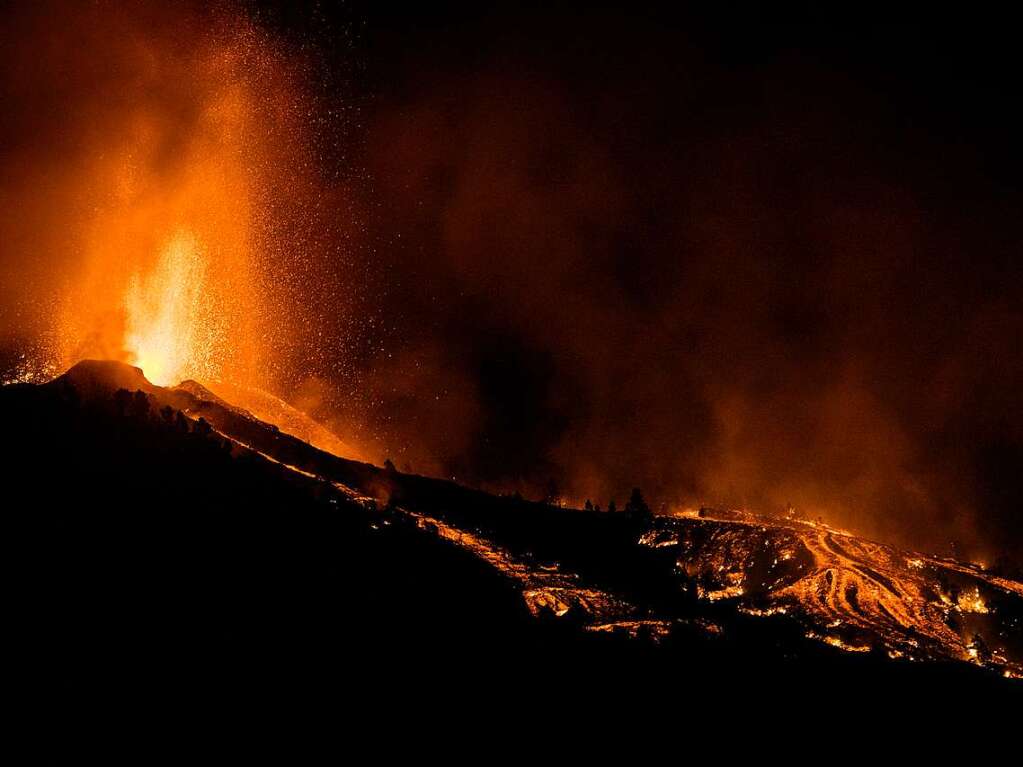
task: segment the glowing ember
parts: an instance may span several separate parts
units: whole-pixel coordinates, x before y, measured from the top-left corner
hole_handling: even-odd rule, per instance
[[[965,613],[971,613],[986,614],[988,611],[984,601],[980,594],[979,589],[974,589],[972,592],[960,595],[957,604],[958,608]]]

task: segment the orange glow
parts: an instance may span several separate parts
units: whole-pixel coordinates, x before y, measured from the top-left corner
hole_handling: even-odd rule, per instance
[[[65,367],[84,357],[114,358],[137,364],[155,384],[175,384],[185,377],[209,379],[228,374],[250,382],[257,362],[264,354],[261,337],[253,328],[259,312],[260,295],[252,275],[256,256],[251,245],[253,174],[241,160],[244,132],[239,127],[238,91],[232,88],[209,104],[186,152],[168,173],[155,172],[151,153],[159,151],[161,126],[139,115],[114,160],[93,169],[99,177],[109,179],[112,194],[87,226],[81,275],[70,285],[65,297],[61,355]]]
[[[709,601],[731,600],[741,612],[756,616],[786,614],[798,616],[808,624],[807,636],[851,653],[885,649],[891,658],[947,658],[987,663],[970,636],[983,631],[999,649],[990,657],[1016,675],[1020,670],[1019,660],[1004,657],[997,611],[984,598],[992,593],[1012,602],[1023,596],[1023,584],[996,576],[957,560],[907,552],[809,520],[759,516],[749,511],[703,508],[696,514],[679,514],[667,519],[639,539],[643,546],[678,551],[677,567],[696,582],[696,596]],[[947,595],[948,583],[971,583],[956,593],[955,602]],[[968,614],[971,620],[969,631],[962,631],[955,623]]]
[[[282,401],[301,384],[342,366],[344,349],[334,343],[349,311],[347,275],[338,269],[331,240],[347,230],[343,192],[324,184],[314,155],[321,139],[317,95],[308,60],[233,4],[184,8],[146,1],[117,13],[107,4],[83,4],[56,14],[26,10],[22,24],[32,31],[23,50],[13,45],[8,86],[16,93],[37,94],[61,116],[58,124],[44,107],[25,107],[25,145],[3,187],[6,216],[0,216],[4,242],[2,318],[13,317],[10,344],[22,353],[2,382],[46,382],[84,359],[106,359],[137,365],[152,383],[169,387],[191,378],[212,390],[230,390],[276,425],[331,451],[356,453],[347,434],[343,440]],[[47,44],[41,48],[33,35],[41,31]]]
[[[125,300],[126,320],[125,348],[133,357],[133,363],[142,368],[150,381],[159,385],[173,385],[187,377],[208,379],[216,374],[216,350],[223,332],[218,332],[215,315],[205,297],[205,253],[194,237],[185,232],[179,232],[166,246],[153,270],[147,274],[136,274],[131,278]]]

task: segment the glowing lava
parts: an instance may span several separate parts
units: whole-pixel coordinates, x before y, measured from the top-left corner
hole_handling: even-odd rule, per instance
[[[743,511],[704,508],[697,512],[659,520],[640,542],[655,548],[675,549],[678,569],[694,582],[700,599],[733,601],[743,613],[759,616],[785,614],[805,625],[807,636],[852,652],[883,651],[893,658],[962,660],[991,666],[1012,677],[1023,675],[1023,653],[1016,629],[1023,604],[1023,584],[989,573],[975,565],[915,552],[906,552],[812,521],[764,517]]]
[[[171,385],[187,377],[209,379],[217,375],[215,350],[224,335],[218,327],[209,296],[204,287],[206,268],[204,251],[194,235],[182,230],[176,234],[164,249],[153,271],[148,274],[137,273],[131,278],[125,300],[126,323],[125,348],[133,357],[133,363],[142,368],[149,380],[158,385]]]
[[[48,380],[83,359],[112,360],[140,366],[153,383],[173,385],[186,378],[285,393],[337,362],[335,350],[323,350],[322,317],[342,326],[341,275],[329,240],[346,225],[331,202],[343,202],[343,193],[324,188],[315,162],[317,102],[309,86],[310,62],[232,3],[181,7],[145,0],[117,12],[108,4],[61,4],[60,13],[26,8],[16,25],[25,35],[4,28],[4,42],[19,41],[2,76],[4,93],[35,94],[14,115],[28,126],[17,154],[4,158],[2,264],[3,366],[0,379],[11,382]]]

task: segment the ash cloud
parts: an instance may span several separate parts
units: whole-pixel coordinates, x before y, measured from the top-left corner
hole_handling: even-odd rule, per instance
[[[659,507],[712,503],[779,512],[791,503],[805,514],[899,543],[944,550],[952,538],[982,557],[1023,551],[1023,437],[1021,335],[1018,128],[1004,106],[1010,72],[992,45],[952,56],[959,31],[941,38],[887,31],[836,33],[797,27],[555,8],[513,16],[505,7],[424,9],[417,16],[354,5],[360,34],[339,45],[348,16],[319,28],[327,7],[303,15],[302,4],[247,3],[242,6],[303,49],[322,71],[304,70],[315,99],[261,104],[270,149],[252,160],[266,174],[255,238],[268,298],[261,319],[274,354],[276,388],[377,459],[495,489],[541,497],[553,479],[570,501],[623,502],[635,484]],[[149,171],[168,178],[193,131],[203,87],[179,65],[220,31],[200,5],[50,3],[9,10],[2,35],[4,121],[0,125],[0,330],[5,350],[42,343],[53,319],[53,297],[80,258],[83,223],[106,189],[92,162],[124,144],[125,116],[145,103],[168,129]]]
[[[380,98],[367,129],[367,163],[386,214],[379,225],[390,246],[381,258],[393,280],[385,307],[397,324],[379,381],[402,381],[393,392],[380,387],[381,447],[438,473],[539,497],[552,478],[573,502],[623,500],[636,484],[658,505],[727,504],[776,513],[791,504],[804,514],[898,543],[947,551],[952,539],[979,557],[1020,550],[1021,450],[1020,275],[1017,194],[992,178],[949,117],[956,105],[916,107],[873,89],[871,80],[812,58],[766,53],[750,62],[704,45],[698,31],[658,34],[651,26],[587,22],[573,42],[564,30],[502,31],[485,53],[410,73]],[[404,415],[388,422],[397,401]]]

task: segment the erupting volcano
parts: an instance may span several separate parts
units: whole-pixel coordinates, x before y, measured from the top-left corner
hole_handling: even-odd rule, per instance
[[[167,385],[190,377],[213,381],[226,376],[237,382],[267,385],[271,333],[262,327],[267,291],[259,284],[261,235],[257,218],[268,203],[261,185],[273,184],[273,173],[288,173],[287,160],[275,149],[270,171],[257,166],[260,152],[269,152],[256,130],[268,116],[258,103],[248,64],[274,67],[258,40],[227,39],[160,65],[180,68],[180,75],[198,79],[171,92],[157,94],[110,116],[119,129],[100,139],[100,158],[72,182],[77,192],[93,195],[96,203],[69,222],[83,233],[78,257],[63,268],[71,280],[58,288],[57,354],[64,367],[83,357],[103,356],[138,364],[153,381]],[[171,74],[157,70],[151,88]],[[171,109],[187,109],[191,114],[179,118]]]
[[[312,97],[301,83],[303,62],[235,10],[225,8],[205,13],[148,7],[122,12],[112,7],[76,8],[58,2],[51,8],[26,8],[12,15],[4,85],[12,98],[58,99],[65,120],[55,126],[44,107],[25,107],[14,143],[20,150],[4,192],[19,196],[23,215],[5,221],[5,307],[18,321],[4,324],[4,332],[19,364],[4,369],[7,380],[41,380],[86,358],[116,359],[140,366],[152,380],[166,385],[190,378],[269,390],[295,385],[316,374],[321,363],[303,342],[307,333],[315,332],[322,292],[341,289],[324,275],[334,266],[312,265],[319,253],[307,240],[329,192],[317,187],[310,165]],[[32,40],[44,40],[47,53],[28,74],[19,64],[33,51]],[[329,311],[342,318],[354,302],[333,301]],[[337,224],[321,223],[319,234],[329,234]]]
[[[823,683],[876,698],[876,689],[1017,697],[1023,689],[1023,358],[1016,347],[1023,330],[1018,143],[999,143],[997,107],[952,110],[926,86],[942,58],[875,37],[882,74],[856,38],[770,26],[773,35],[745,34],[694,11],[658,21],[621,11],[430,10],[424,14],[275,2],[80,4],[58,0],[5,8],[0,41],[0,427],[9,498],[19,525],[18,642],[42,689],[85,695],[141,680],[147,690],[304,698],[321,684],[373,698],[385,690],[438,690],[456,683],[489,701],[588,700],[595,690],[650,702],[672,689],[687,701],[810,699]],[[956,74],[987,83],[991,67]]]

